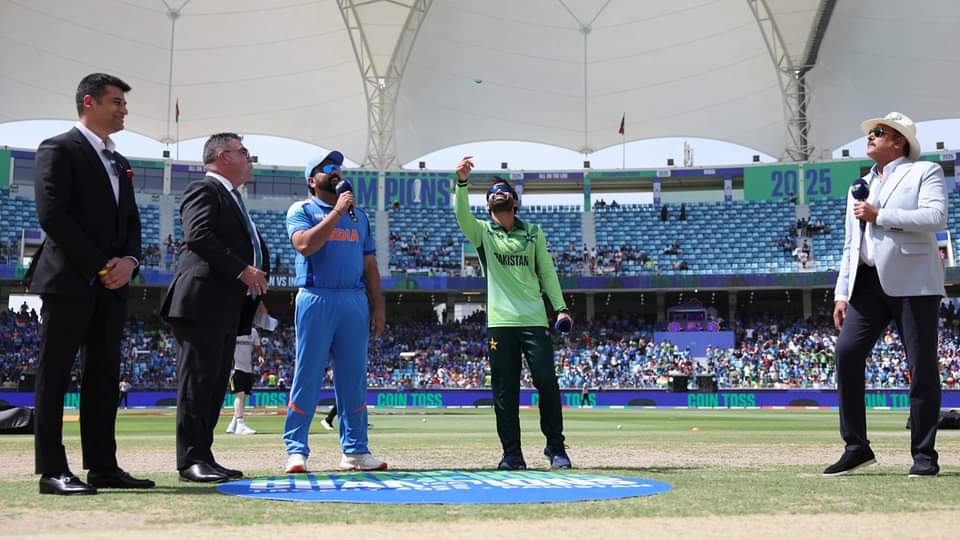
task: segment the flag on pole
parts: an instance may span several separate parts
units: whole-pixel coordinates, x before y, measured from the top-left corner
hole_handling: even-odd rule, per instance
[[[618,132],[621,136],[625,134],[625,112],[623,116],[624,117],[622,117]]]
[[[177,98],[175,106],[175,122],[179,124],[180,111],[179,102],[179,98]]]

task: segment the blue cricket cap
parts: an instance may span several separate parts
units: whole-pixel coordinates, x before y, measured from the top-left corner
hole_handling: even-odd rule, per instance
[[[306,166],[304,172],[305,180],[309,181],[316,168],[322,163],[331,163],[342,166],[344,160],[344,156],[341,152],[334,150],[322,157],[318,156],[310,160]]]

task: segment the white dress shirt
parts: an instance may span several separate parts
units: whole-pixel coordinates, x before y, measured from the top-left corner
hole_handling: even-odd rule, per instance
[[[877,208],[880,197],[880,193],[883,187],[883,180],[890,177],[895,170],[901,165],[911,163],[906,156],[901,157],[887,164],[883,169],[882,173],[877,170],[876,163],[871,169],[868,182],[869,188],[869,194],[866,202]],[[860,255],[860,262],[872,267],[876,265],[875,256],[875,247],[870,232],[876,223],[867,223],[861,238]],[[878,219],[880,210],[878,207]]]
[[[105,169],[109,178],[116,202],[119,206],[119,179],[115,169],[108,157],[104,154],[104,150],[115,151],[115,144],[108,135],[106,143],[79,121],[74,125],[85,137],[94,149]]]

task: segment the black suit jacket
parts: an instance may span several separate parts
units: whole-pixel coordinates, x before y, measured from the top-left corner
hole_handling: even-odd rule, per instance
[[[95,285],[99,286],[98,273],[110,258],[129,256],[141,260],[141,224],[130,177],[123,175],[119,178],[119,204],[114,196],[108,174],[94,148],[76,127],[67,132],[43,141],[37,151],[34,169],[34,183],[39,224],[46,233],[46,239],[34,257],[28,277],[30,292],[41,294],[57,294],[71,296],[93,295]],[[131,171],[126,159],[116,154],[122,171]],[[125,286],[115,291],[126,298],[129,287]]]
[[[184,238],[184,242],[180,250],[177,271],[165,298],[161,313],[167,320],[176,319],[204,322],[218,320],[239,312],[238,336],[249,334],[257,303],[247,295],[248,289],[238,277],[243,270],[254,262],[253,245],[243,215],[232,194],[214,177],[207,176],[188,185],[184,192],[180,212]],[[266,243],[260,234],[264,270],[269,272],[269,255]]]

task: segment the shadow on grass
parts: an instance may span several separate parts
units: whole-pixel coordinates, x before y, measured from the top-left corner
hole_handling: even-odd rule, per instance
[[[638,467],[608,466],[602,466],[600,467],[592,467],[588,469],[581,469],[584,471],[602,471],[607,473],[617,471],[637,473],[667,474],[702,470],[706,467],[698,466],[660,466]]]
[[[260,480],[268,478],[281,478],[289,476],[300,476],[305,474],[324,475],[338,475],[396,473],[412,473],[416,474],[448,472],[477,473],[508,473],[512,472],[531,473],[557,473],[574,475],[579,474],[596,474],[627,473],[646,474],[650,473],[659,474],[667,474],[692,471],[703,470],[701,466],[626,467],[622,466],[603,466],[597,467],[565,469],[529,468],[523,471],[499,471],[493,468],[475,467],[441,468],[425,468],[419,469],[401,468],[391,468],[386,471],[354,471],[332,470],[313,470],[305,473],[291,474],[271,474],[248,476],[238,480]]]

